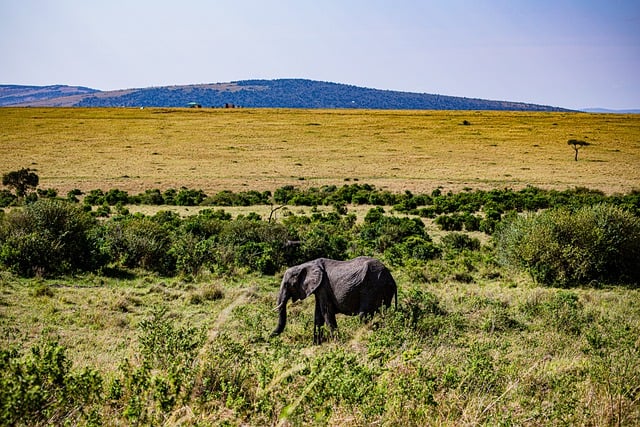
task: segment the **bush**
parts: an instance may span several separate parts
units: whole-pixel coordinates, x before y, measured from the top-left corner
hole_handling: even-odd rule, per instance
[[[248,268],[252,271],[257,271],[267,274],[273,274],[285,264],[285,244],[288,239],[286,228],[280,224],[249,220],[245,218],[240,218],[235,220],[225,222],[218,237],[218,255],[217,264],[224,269],[235,266]]]
[[[364,222],[360,230],[360,241],[363,246],[379,253],[383,253],[394,245],[403,243],[409,238],[413,236],[419,237],[428,241],[430,239],[426,231],[422,220],[418,218],[412,218],[389,216],[384,216],[384,211],[380,206],[369,211],[365,217]]]
[[[22,168],[20,170],[7,173],[2,175],[2,185],[7,186],[14,189],[17,197],[21,198],[26,196],[30,190],[34,190],[38,186],[39,178],[34,169]]]
[[[77,271],[90,271],[98,267],[104,260],[100,255],[95,231],[97,226],[94,218],[77,205],[66,201],[51,199],[42,199],[21,209],[12,211],[0,219],[0,264],[9,269],[23,276],[68,274]]]
[[[638,286],[640,280],[640,219],[627,211],[611,205],[600,204],[581,208],[574,212],[565,208],[557,209],[540,213],[513,217],[505,222],[496,233],[495,238],[499,260],[505,265],[526,269],[535,281],[544,285],[571,286],[580,284],[609,283],[621,282]]]
[[[171,274],[175,269],[175,261],[174,254],[170,251],[172,244],[170,232],[159,223],[150,218],[144,217],[132,217],[123,221],[106,223],[106,251],[110,256],[112,260],[126,267],[133,268],[140,267],[148,270],[165,274]]]
[[[4,190],[0,190],[0,208],[6,207],[10,206],[16,202],[18,198],[14,195],[8,190],[2,189]]]
[[[97,414],[97,407],[101,400],[102,390],[102,378],[96,371],[86,368],[78,372],[72,370],[72,365],[66,355],[66,350],[56,342],[50,340],[34,346],[27,355],[15,349],[0,350],[0,425],[60,425],[64,424],[75,425],[100,425],[100,418]]]
[[[454,232],[448,234],[443,237],[441,242],[443,246],[447,249],[451,251],[455,251],[470,250],[474,251],[480,249],[480,243],[479,239],[470,237],[467,234]]]
[[[438,216],[435,220],[435,224],[439,226],[441,230],[448,231],[461,231],[465,222],[465,218],[461,215],[457,214],[452,214],[450,215],[442,215]]]
[[[176,259],[176,271],[181,274],[188,275],[196,275],[200,272],[202,268],[206,267],[211,263],[214,258],[215,248],[215,244],[214,239],[202,239],[191,233],[184,233],[177,237],[173,243],[171,249],[171,255]]]

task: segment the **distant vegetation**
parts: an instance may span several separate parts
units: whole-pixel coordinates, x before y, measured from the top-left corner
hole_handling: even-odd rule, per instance
[[[336,108],[420,110],[494,110],[517,111],[569,111],[562,108],[515,102],[477,99],[420,93],[415,93],[373,89],[335,83],[298,79],[279,79],[277,80],[249,80],[227,83],[200,85],[157,87],[130,89],[123,91],[86,93],[80,97],[69,98],[69,102],[59,99],[60,93],[57,87],[51,90],[51,97],[55,99],[55,105],[90,107],[187,107],[192,102],[204,107],[222,107],[226,105],[259,108]],[[32,87],[25,88],[26,95],[21,100],[14,87],[0,87],[0,101],[3,91],[11,93],[1,105],[13,105],[24,103],[41,106],[47,106],[42,93],[36,98],[31,95]],[[80,91],[69,95],[79,95]]]

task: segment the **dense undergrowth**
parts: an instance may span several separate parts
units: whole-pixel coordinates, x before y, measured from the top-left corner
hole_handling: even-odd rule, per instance
[[[377,315],[365,325],[357,318],[340,316],[338,334],[322,346],[311,345],[313,303],[292,305],[287,330],[278,338],[268,338],[276,322],[272,309],[277,284],[266,281],[264,276],[250,276],[234,281],[219,281],[220,293],[211,293],[210,278],[189,283],[152,278],[127,280],[103,279],[100,289],[90,276],[61,281],[21,281],[3,274],[3,314],[0,386],[2,425],[278,425],[457,425],[461,424],[502,425],[636,425],[640,420],[637,402],[640,395],[640,296],[637,290],[614,288],[606,290],[565,290],[537,288],[505,278],[490,281],[482,278],[480,257],[460,252],[428,266],[452,278],[458,261],[475,265],[472,284],[446,279],[429,285],[414,280],[404,268],[393,271],[400,285],[400,308]],[[88,339],[91,349],[82,349]]]
[[[349,212],[344,200],[332,200],[333,210],[284,215],[274,222],[249,212],[234,218],[223,210],[206,209],[186,218],[165,210],[153,215],[130,214],[123,206],[104,219],[78,202],[43,197],[0,215],[0,341],[0,425],[310,425],[429,425],[456,424],[517,425],[632,425],[640,423],[640,295],[637,288],[640,235],[637,194],[601,199],[602,194],[581,190],[565,193],[565,204],[519,205],[510,191],[498,192],[466,192],[461,195],[430,195],[429,203],[410,202],[414,196],[400,195],[393,208],[374,205],[361,220]],[[288,330],[276,339],[268,337],[277,320],[272,310],[279,274],[287,266],[321,256],[344,259],[363,254],[378,256],[390,266],[399,285],[399,309],[385,311],[363,325],[358,318],[340,316],[338,334],[323,346],[311,346],[313,300],[290,306]],[[436,240],[426,231],[424,217],[434,217],[443,234]],[[459,226],[445,225],[443,217],[462,219]]]

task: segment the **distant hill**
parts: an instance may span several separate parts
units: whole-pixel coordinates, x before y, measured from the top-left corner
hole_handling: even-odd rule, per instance
[[[0,85],[0,106],[23,105],[28,105],[42,102],[46,103],[52,99],[61,98],[68,98],[74,96],[83,96],[93,94],[100,91],[84,87],[60,85],[46,86],[32,86],[10,85]]]
[[[0,106],[63,106],[86,107],[185,107],[191,105],[211,107],[235,106],[239,107],[314,108],[405,109],[428,110],[497,110],[520,111],[570,111],[557,107],[507,101],[501,101],[374,89],[342,84],[301,79],[279,79],[275,80],[250,80],[222,83],[142,88],[111,91],[102,91],[80,87],[58,86],[35,87],[31,86],[0,86]]]
[[[583,108],[585,109],[581,109],[581,111],[595,113],[601,113],[622,114],[640,114],[640,109],[630,109],[616,110],[601,108]]]

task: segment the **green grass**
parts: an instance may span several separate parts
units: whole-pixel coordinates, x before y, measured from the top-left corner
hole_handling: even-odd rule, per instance
[[[0,300],[2,349],[18,346],[28,360],[28,351],[50,338],[63,346],[72,364],[68,382],[83,369],[95,370],[103,380],[99,399],[48,416],[85,425],[99,419],[108,424],[161,424],[236,425],[240,424],[403,425],[515,424],[520,425],[633,425],[640,422],[638,399],[640,395],[640,292],[624,288],[559,290],[533,287],[528,280],[487,263],[482,252],[466,252],[429,262],[425,271],[419,266],[393,270],[400,287],[400,309],[389,310],[363,325],[357,318],[340,316],[338,336],[321,346],[312,346],[313,298],[290,306],[288,327],[279,338],[268,338],[277,321],[273,308],[279,279],[257,275],[231,279],[202,276],[191,282],[146,275],[126,280],[84,276],[53,281],[18,279],[3,272]],[[462,267],[474,280],[465,284],[454,279]],[[435,274],[439,280],[424,283]]]

